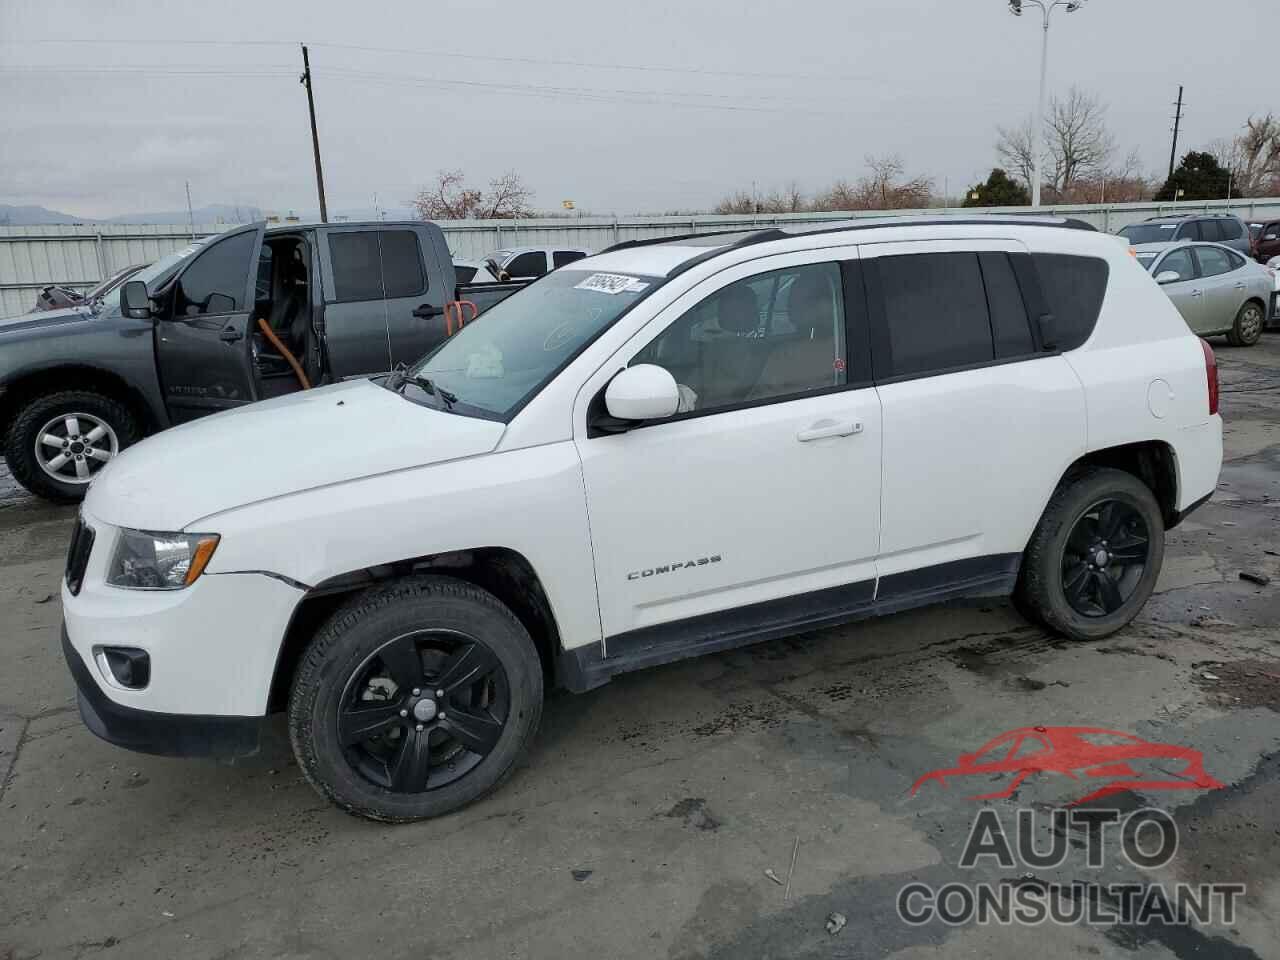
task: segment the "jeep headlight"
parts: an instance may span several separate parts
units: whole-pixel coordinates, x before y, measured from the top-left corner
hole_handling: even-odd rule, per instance
[[[205,569],[219,541],[218,535],[150,532],[124,529],[120,532],[106,576],[107,584],[125,588],[151,590],[172,590],[181,589],[193,583]]]

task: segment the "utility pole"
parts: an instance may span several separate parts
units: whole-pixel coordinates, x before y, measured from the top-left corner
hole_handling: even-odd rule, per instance
[[[1178,137],[1183,104],[1183,86],[1179,85],[1179,90],[1174,121],[1173,134],[1169,164],[1168,179],[1172,178],[1174,171]]]
[[[194,220],[191,200],[189,179],[185,184],[189,216],[189,223],[191,240],[194,242],[195,238],[194,224]]]
[[[321,223],[327,223],[328,219],[322,168],[318,138],[311,73],[307,45],[301,45],[304,68],[300,81],[305,87],[307,94],[313,145],[313,149]]]

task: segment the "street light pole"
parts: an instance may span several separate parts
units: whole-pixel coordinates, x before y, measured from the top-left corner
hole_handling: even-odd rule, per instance
[[[1080,9],[1087,0],[1054,0],[1050,3],[1039,0],[1008,0],[1010,12],[1021,17],[1024,6],[1031,5],[1040,8],[1042,15],[1042,48],[1039,89],[1036,115],[1032,136],[1033,165],[1032,184],[1032,207],[1039,207],[1041,202],[1041,174],[1043,123],[1045,104],[1049,29],[1052,10],[1059,6],[1066,6],[1066,12],[1071,13]]]

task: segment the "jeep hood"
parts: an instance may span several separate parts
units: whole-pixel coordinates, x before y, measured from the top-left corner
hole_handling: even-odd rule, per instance
[[[501,423],[457,415],[419,405],[368,380],[353,380],[238,408],[167,430],[123,452],[96,477],[88,492],[84,511],[108,523],[139,529],[176,532],[201,519],[237,507],[319,487],[486,453],[495,449],[506,427]]]

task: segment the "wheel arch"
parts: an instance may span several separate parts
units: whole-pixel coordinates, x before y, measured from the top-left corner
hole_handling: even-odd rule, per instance
[[[1158,440],[1145,440],[1089,451],[1070,465],[1059,482],[1060,486],[1082,470],[1091,467],[1108,467],[1129,473],[1144,483],[1155,496],[1167,529],[1176,526],[1181,518],[1178,509],[1178,469],[1176,452],[1169,443]]]
[[[556,665],[561,646],[559,628],[542,582],[532,565],[523,554],[510,548],[489,546],[409,558],[400,561],[354,570],[328,578],[307,591],[295,608],[279,649],[268,700],[268,713],[286,709],[296,669],[316,632],[337,610],[355,596],[383,583],[416,574],[429,573],[454,577],[484,589],[504,603],[526,629],[535,643],[548,689],[556,684]]]
[[[144,395],[119,374],[95,365],[83,363],[60,363],[17,373],[0,385],[0,436],[4,435],[17,412],[29,401],[44,394],[71,389],[84,389],[99,392],[125,405],[138,419],[147,435],[161,428],[158,417]]]

